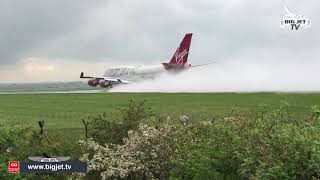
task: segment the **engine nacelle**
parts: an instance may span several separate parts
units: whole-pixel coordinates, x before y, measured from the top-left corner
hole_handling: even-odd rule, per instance
[[[102,78],[99,82],[99,86],[102,88],[106,88],[110,86],[111,84],[111,82],[107,81],[106,81],[103,79]]]
[[[88,79],[88,85],[94,87],[98,85],[98,81],[94,79],[90,79],[89,81]]]

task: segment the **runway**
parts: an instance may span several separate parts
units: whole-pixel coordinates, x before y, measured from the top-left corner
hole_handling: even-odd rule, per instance
[[[71,90],[69,91],[32,91],[16,92],[0,92],[0,95],[4,95],[17,94],[23,94],[21,95],[30,94],[86,94],[101,93],[105,93],[109,91],[103,90]]]

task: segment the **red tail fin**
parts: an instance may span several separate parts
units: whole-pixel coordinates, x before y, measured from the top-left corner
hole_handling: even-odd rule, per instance
[[[180,45],[177,49],[175,53],[171,59],[169,63],[172,64],[183,65],[187,63],[189,51],[190,46],[192,37],[192,33],[190,33],[185,35]]]

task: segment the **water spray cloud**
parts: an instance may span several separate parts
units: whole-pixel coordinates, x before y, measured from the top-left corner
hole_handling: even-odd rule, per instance
[[[309,91],[320,91],[320,61],[308,61],[307,65],[297,61],[260,61],[254,61],[246,60],[244,61],[235,61],[215,64],[204,67],[194,68],[179,74],[175,75],[162,74],[157,79],[144,81],[134,84],[116,87],[110,91],[114,92],[269,92],[273,92],[277,91],[284,92]]]

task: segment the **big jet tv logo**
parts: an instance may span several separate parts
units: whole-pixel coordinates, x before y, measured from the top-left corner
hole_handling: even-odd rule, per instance
[[[285,29],[288,30],[297,31],[309,28],[310,26],[311,28],[311,21],[306,17],[302,15],[299,15],[292,13],[293,12],[289,10],[286,5],[284,5],[284,9],[286,14],[285,14],[280,23],[280,26]]]

